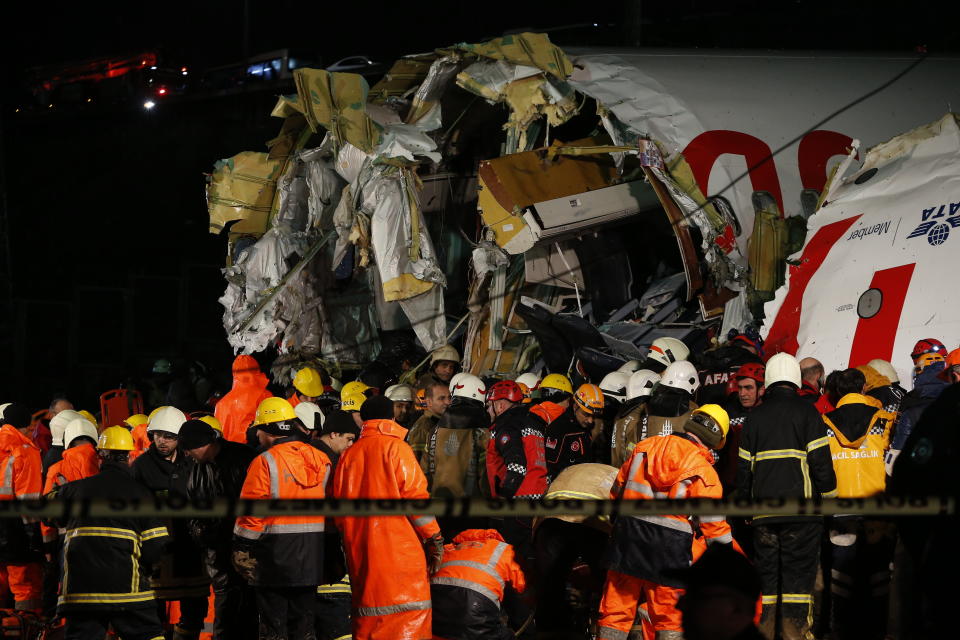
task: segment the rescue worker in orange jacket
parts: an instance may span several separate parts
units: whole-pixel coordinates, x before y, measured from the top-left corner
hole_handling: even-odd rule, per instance
[[[530,412],[542,419],[545,424],[549,424],[562,415],[570,405],[573,392],[572,384],[568,378],[561,374],[549,374],[540,382],[539,391],[540,402],[533,403],[530,407]]]
[[[644,595],[649,622],[658,640],[682,638],[681,615],[675,606],[683,583],[671,576],[671,572],[688,567],[693,560],[694,524],[686,515],[620,517],[615,524],[610,545],[609,568],[600,609],[598,640],[626,640],[634,621],[640,596]],[[722,448],[729,425],[727,413],[717,405],[706,405],[692,412],[682,432],[642,440],[621,468],[610,494],[611,499],[626,500],[665,498],[721,498],[723,491],[714,468],[712,451]],[[695,518],[707,544],[734,544],[730,527],[722,516]]]
[[[15,609],[40,613],[42,605],[42,574],[41,570],[42,550],[42,541],[38,523],[25,518],[2,518],[0,522],[0,583],[6,582],[15,602]],[[32,428],[30,411],[18,402],[4,408],[0,438],[0,500],[22,500],[39,498],[41,491],[41,461],[40,450],[28,436]]]
[[[224,438],[231,441],[243,443],[247,442],[246,430],[253,422],[257,409],[261,402],[272,395],[266,388],[269,382],[266,376],[262,373],[256,360],[251,355],[238,355],[232,364],[233,380],[233,388],[218,401],[214,409],[215,415],[222,425]]]
[[[433,640],[513,640],[514,632],[502,621],[500,609],[507,587],[521,594],[526,586],[524,573],[514,556],[514,550],[495,529],[467,529],[453,538],[453,544],[445,545],[442,564],[430,579],[433,608]]]
[[[427,558],[424,551],[425,542],[431,570],[438,570],[443,553],[443,540],[434,516],[398,516],[344,517],[335,520],[342,535],[352,589],[354,640],[424,640],[431,637],[432,611]],[[392,401],[384,396],[376,396],[364,402],[360,414],[364,420],[360,438],[342,454],[336,470],[332,490],[335,498],[425,499],[429,497],[426,478],[409,445],[404,442],[406,430],[393,421]]]
[[[253,585],[260,617],[260,638],[267,640],[311,640],[315,639],[314,614],[316,587],[323,582],[324,517],[320,516],[240,516],[235,524],[233,562],[238,572]],[[322,499],[331,465],[326,455],[310,445],[293,408],[283,398],[267,398],[259,405],[256,415],[259,441],[264,450],[250,465],[240,495],[241,499]]]

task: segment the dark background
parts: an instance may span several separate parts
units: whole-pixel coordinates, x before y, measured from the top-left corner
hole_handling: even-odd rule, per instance
[[[279,92],[292,92],[292,86],[219,92],[188,91],[147,112],[138,101],[73,108],[59,103],[45,110],[32,106],[28,85],[34,67],[151,50],[159,51],[166,64],[189,67],[192,80],[211,68],[243,61],[248,56],[288,47],[307,52],[323,66],[360,53],[388,65],[399,56],[462,41],[476,42],[511,31],[546,30],[559,45],[912,51],[925,46],[931,53],[960,50],[960,3],[703,1],[647,2],[307,2],[249,0],[245,2],[31,3],[5,9],[0,117],[0,252],[0,402],[20,400],[40,409],[54,393],[64,392],[79,405],[95,410],[97,394],[148,372],[155,358],[199,359],[218,371],[228,371],[231,355],[220,320],[225,239],[208,234],[203,178],[215,161],[245,150],[263,150],[281,124],[268,116]]]

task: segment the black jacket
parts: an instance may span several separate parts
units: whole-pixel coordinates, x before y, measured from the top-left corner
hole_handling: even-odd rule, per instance
[[[166,523],[172,540],[160,566],[160,571],[153,576],[152,585],[160,600],[177,599],[185,597],[206,597],[209,589],[209,580],[203,564],[200,548],[191,536],[189,519],[175,518]],[[180,451],[173,462],[164,459],[153,443],[147,450],[136,459],[132,467],[134,478],[160,498],[177,497],[188,498],[187,484],[194,463]]]
[[[52,445],[48,451],[42,456],[42,474],[45,479],[47,470],[54,464],[62,460],[64,448],[62,445]]]
[[[831,458],[825,423],[814,406],[800,397],[793,386],[778,384],[767,390],[762,404],[751,411],[744,424],[741,439],[737,480],[738,492],[745,497],[756,498],[804,497],[835,497],[837,484]],[[802,521],[820,516],[755,516],[754,521],[762,519],[762,523]]]
[[[697,392],[696,400],[701,405],[710,403],[723,404],[727,396],[726,390],[729,380],[743,364],[752,363],[764,364],[762,358],[741,347],[734,345],[727,345],[703,353],[697,360],[696,364],[699,372],[701,384]]]
[[[551,479],[555,479],[563,469],[575,464],[590,462],[590,433],[578,423],[575,417],[573,406],[570,406],[556,419],[546,426],[544,437],[544,444],[548,474]]]
[[[257,453],[246,445],[219,439],[220,450],[214,460],[208,463],[196,463],[190,466],[186,488],[188,497],[192,500],[212,500],[218,498],[238,498],[246,476],[247,469]],[[231,545],[234,518],[214,519],[189,519],[189,531],[196,543],[205,548],[219,547],[225,549]]]
[[[121,514],[107,518],[76,517],[66,523],[63,563],[64,571],[57,613],[154,608],[155,598],[148,581],[150,566],[160,558],[164,544],[169,540],[166,528],[158,519],[131,518]],[[128,502],[136,500],[152,504],[152,493],[134,480],[128,467],[107,461],[103,463],[100,472],[91,477],[63,485],[58,492],[58,500],[107,499]]]

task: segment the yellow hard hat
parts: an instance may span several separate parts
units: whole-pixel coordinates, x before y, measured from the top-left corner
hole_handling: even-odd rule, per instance
[[[597,385],[589,384],[584,384],[579,387],[574,395],[574,401],[579,408],[589,415],[595,415],[604,409],[604,398],[603,393]]]
[[[299,370],[294,377],[293,381],[293,385],[297,391],[306,396],[313,397],[318,397],[324,393],[324,389],[321,376],[317,370],[309,367],[306,367]]]
[[[104,450],[131,451],[135,448],[132,436],[129,430],[120,426],[114,426],[106,429],[99,435],[98,448]]]
[[[223,431],[222,426],[220,422],[215,416],[211,415],[206,415],[199,418],[202,421],[210,425],[210,426],[221,434]]]
[[[697,436],[709,447],[715,449],[721,449],[725,443],[725,439],[729,431],[730,422],[728,412],[718,404],[706,404],[693,411],[687,423],[683,429]]]
[[[353,394],[364,394],[371,387],[360,381],[352,381],[343,385],[343,386],[340,392],[341,403],[349,396]]]
[[[359,411],[361,407],[366,400],[367,399],[365,395],[361,393],[354,393],[342,397],[340,409],[346,412]]]
[[[573,389],[570,380],[565,376],[561,374],[549,374],[541,380],[540,387],[541,390],[548,389],[553,389],[567,393],[572,395]]]
[[[287,400],[277,397],[270,397],[262,401],[258,407],[256,413],[255,425],[262,425],[296,419],[296,414],[292,406]]]
[[[94,415],[90,412],[86,410],[79,410],[78,413],[80,414],[90,422],[99,428],[99,423],[96,419]]]
[[[148,416],[144,414],[134,414],[125,419],[124,421],[129,427],[134,428],[144,424],[148,424],[149,420]]]

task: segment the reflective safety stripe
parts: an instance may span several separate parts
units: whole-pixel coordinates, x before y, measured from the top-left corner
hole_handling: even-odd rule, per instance
[[[352,634],[348,634],[337,637],[333,640],[352,640],[353,637]]]
[[[8,495],[13,496],[14,491],[13,486],[13,475],[14,459],[12,455],[5,460],[5,467],[3,479],[3,484],[0,488],[0,495]]]
[[[605,499],[609,496],[603,495],[598,495],[581,492],[565,490],[547,492],[544,498],[549,500],[570,499],[580,499],[584,500]]]
[[[701,516],[698,518],[701,523],[708,523],[721,522],[725,520],[725,516]]]
[[[813,599],[811,594],[781,594],[781,600],[783,604],[812,604]]]
[[[686,497],[688,487],[692,484],[693,480],[692,478],[687,478],[678,483],[675,496],[673,497],[676,499],[682,499]]]
[[[139,542],[139,538],[135,531],[127,529],[107,527],[77,527],[66,532],[65,539],[69,540],[76,537],[107,537],[125,539],[129,539],[135,543]]]
[[[154,600],[155,596],[154,590],[144,592],[130,593],[70,593],[61,595],[58,600],[58,604],[68,604],[72,603],[83,604],[116,604],[140,602]]]
[[[19,494],[16,498],[24,500],[36,499],[40,498],[41,493],[40,495],[39,491],[34,493],[29,493]]]
[[[598,633],[597,640],[627,640],[628,636],[628,632],[604,626],[598,627]]]
[[[654,499],[654,491],[649,485],[631,480],[626,483],[626,489],[636,492]]]
[[[713,544],[728,544],[732,543],[733,539],[731,533],[726,533],[719,536],[712,538],[707,538],[706,541],[708,545]]]
[[[483,572],[491,576],[499,583],[501,587],[505,586],[502,577],[494,570],[485,564],[468,560],[454,560],[452,561],[441,563],[440,570],[441,570],[447,567],[466,567],[475,569]]]
[[[40,599],[31,599],[33,600],[15,601],[14,610],[27,610],[40,609],[43,605],[43,601]]]
[[[166,527],[159,527],[146,530],[142,532],[140,537],[142,541],[146,541],[162,537],[169,535]]]
[[[452,577],[440,576],[431,578],[431,584],[453,586],[469,589],[474,591],[486,597],[499,607],[500,603],[498,597],[490,590],[482,585],[469,580]]]
[[[378,607],[359,607],[356,611],[358,616],[381,616],[388,615],[410,611],[431,609],[432,605],[431,600],[425,600]]]
[[[749,462],[753,462],[753,457],[751,453],[743,448],[739,448],[739,458]]]
[[[642,465],[645,458],[645,453],[642,452],[635,455],[630,467],[627,477],[628,481],[632,481],[637,475]]]
[[[792,458],[801,459],[806,459],[806,451],[804,451],[793,449],[785,449],[781,450],[771,450],[758,452],[755,457],[755,461]]]
[[[838,492],[837,488],[827,492],[825,492],[821,494],[823,498],[835,498],[838,496]]]
[[[829,442],[829,437],[825,436],[818,439],[813,440],[807,444],[806,449],[807,452],[811,452],[816,449],[824,446],[828,446]]]
[[[277,463],[272,454],[268,450],[262,454],[267,464],[270,478],[270,497],[274,499],[280,499],[279,482],[280,477]]]
[[[263,534],[283,534],[312,533],[323,532],[325,526],[324,522],[315,523],[269,524],[264,527]]]
[[[241,526],[238,523],[234,528],[233,532],[236,536],[247,539],[251,540],[255,540],[259,539],[262,535],[261,531],[252,530]]]
[[[648,522],[656,525],[681,531],[685,533],[693,533],[692,527],[688,521],[681,521],[671,517],[665,516],[645,516],[629,516],[636,519]]]
[[[339,583],[329,585],[319,585],[317,588],[317,594],[343,594],[350,595],[352,592],[350,585]]]
[[[775,595],[762,595],[761,602],[765,605],[776,604],[779,600],[779,596]]]
[[[487,564],[491,569],[495,567],[506,550],[509,544],[503,542],[499,542],[488,560]]]
[[[417,516],[413,518],[413,524],[418,527],[422,527],[427,525],[436,520],[434,516]]]

